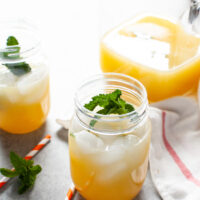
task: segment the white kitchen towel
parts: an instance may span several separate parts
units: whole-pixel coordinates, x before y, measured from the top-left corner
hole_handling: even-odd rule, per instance
[[[164,200],[200,200],[200,124],[199,105],[195,99],[183,97],[175,97],[155,104],[156,108],[151,107],[150,112],[150,116],[152,123],[152,142],[150,154],[150,169],[153,181],[159,193]]]

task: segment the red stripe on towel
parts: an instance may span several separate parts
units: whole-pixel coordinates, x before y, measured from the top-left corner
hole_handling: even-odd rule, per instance
[[[180,158],[175,151],[168,141],[166,137],[165,123],[166,115],[166,114],[163,110],[162,115],[162,136],[164,144],[167,150],[172,157],[175,162],[185,177],[189,180],[195,184],[200,187],[200,181],[194,177],[193,176],[189,169],[187,167]]]

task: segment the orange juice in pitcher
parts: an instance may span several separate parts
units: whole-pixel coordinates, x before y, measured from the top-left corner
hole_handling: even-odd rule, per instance
[[[102,72],[115,72],[127,74],[137,79],[143,83],[147,90],[149,100],[153,102],[165,99],[171,97],[195,92],[197,87],[200,74],[200,35],[189,30],[181,23],[172,19],[150,14],[140,15],[122,24],[107,32],[102,38],[100,46],[100,57]]]

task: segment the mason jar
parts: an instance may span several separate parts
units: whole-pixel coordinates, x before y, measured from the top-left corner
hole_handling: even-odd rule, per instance
[[[100,75],[94,76],[86,81],[77,91],[75,97],[75,111],[70,123],[68,139],[69,139],[70,164],[72,180],[76,188],[85,199],[92,200],[130,200],[138,194],[142,186],[146,176],[151,133],[151,124],[148,115],[148,103],[146,91],[142,84],[135,79],[126,75],[115,73],[105,73]],[[85,103],[89,102],[93,96],[110,93],[117,89],[121,90],[122,94],[121,98],[130,104],[134,106],[135,110],[126,114],[121,115],[117,114],[103,115],[89,110],[84,107]]]
[[[0,22],[1,35],[0,36],[0,112],[0,128],[9,133],[20,134],[28,133],[37,129],[45,122],[49,109],[49,71],[47,66],[46,59],[41,49],[41,45],[39,33],[36,27],[29,22],[22,20],[16,20],[12,21],[8,21]]]

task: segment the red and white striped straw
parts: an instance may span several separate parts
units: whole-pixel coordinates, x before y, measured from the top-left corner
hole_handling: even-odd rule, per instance
[[[24,159],[29,160],[33,158],[49,141],[50,143],[51,135],[47,134],[49,135],[47,135],[33,148],[24,158]]]
[[[75,193],[75,187],[73,183],[71,183],[70,188],[68,190],[67,195],[65,199],[66,200],[71,200]]]
[[[29,160],[33,158],[49,141],[50,143],[51,135],[47,134],[49,135],[47,135],[33,148],[24,158],[24,159]],[[0,181],[0,188],[2,187],[7,183],[10,178],[7,177],[3,177]],[[15,168],[11,169],[14,170],[14,169]]]

